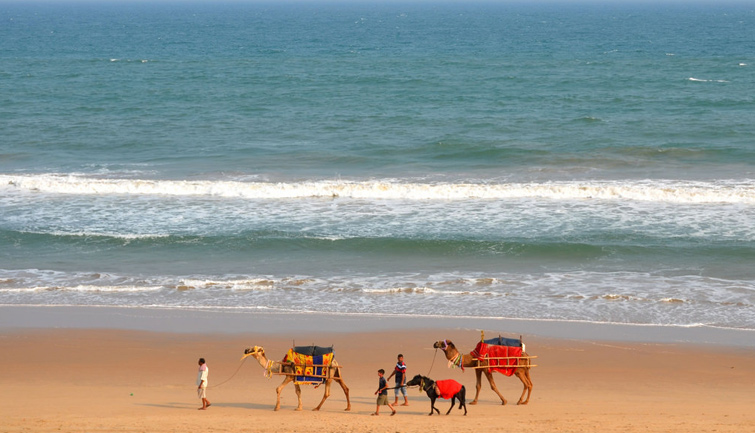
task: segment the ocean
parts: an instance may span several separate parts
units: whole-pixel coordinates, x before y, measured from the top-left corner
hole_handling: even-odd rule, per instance
[[[156,308],[245,312],[313,312],[365,315],[477,317],[755,330],[755,6],[746,3],[690,4],[348,3],[9,3],[0,3],[0,305]]]

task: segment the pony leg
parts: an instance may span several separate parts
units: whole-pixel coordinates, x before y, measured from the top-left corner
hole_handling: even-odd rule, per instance
[[[456,395],[453,395],[451,399],[451,405],[446,413],[446,415],[449,415],[452,409],[453,409],[455,405]]]
[[[473,405],[476,405],[478,401],[479,395],[481,388],[482,369],[475,369],[476,379],[476,392],[474,400],[469,404]]]
[[[498,390],[494,380],[492,372],[487,372],[486,370],[485,374],[487,378],[492,390],[498,395],[501,400],[503,405],[507,404],[506,400]]]
[[[330,388],[332,383],[332,379],[328,379],[327,381],[326,379],[326,387],[321,401],[317,407],[312,410],[314,411],[319,411],[322,406],[326,400],[330,395]]]
[[[429,416],[431,416],[433,415],[433,411],[438,412],[436,413],[440,414],[439,410],[435,407],[435,403],[437,396],[435,397],[431,397],[431,410]]]
[[[458,394],[460,403],[459,408],[459,409],[464,408],[464,415],[466,416],[467,415],[466,402],[465,404],[466,398],[466,390],[464,386],[463,386]]]
[[[276,404],[274,410],[276,411],[280,410],[280,405],[281,393],[283,389],[287,384],[293,380],[292,376],[287,376],[280,385],[276,388],[277,398]]]

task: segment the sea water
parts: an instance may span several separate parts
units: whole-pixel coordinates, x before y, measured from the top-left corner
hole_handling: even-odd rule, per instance
[[[485,317],[755,329],[755,8],[750,4],[660,4],[332,3],[32,3],[0,3],[0,305],[72,305],[261,311]]]

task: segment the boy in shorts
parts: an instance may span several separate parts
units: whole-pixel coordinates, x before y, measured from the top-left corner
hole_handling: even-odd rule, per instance
[[[384,377],[385,369],[378,369],[379,381],[379,385],[378,390],[374,393],[378,396],[377,400],[376,411],[371,415],[375,416],[379,415],[379,410],[381,405],[387,405],[392,411],[391,416],[395,415],[396,411],[393,407],[388,400],[387,386],[387,382]]]

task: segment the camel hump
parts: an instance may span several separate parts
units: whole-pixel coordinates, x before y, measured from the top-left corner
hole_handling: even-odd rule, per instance
[[[333,353],[334,351],[333,346],[327,347],[317,346],[311,345],[313,346],[296,346],[293,348],[293,352],[307,356],[321,356]]]

